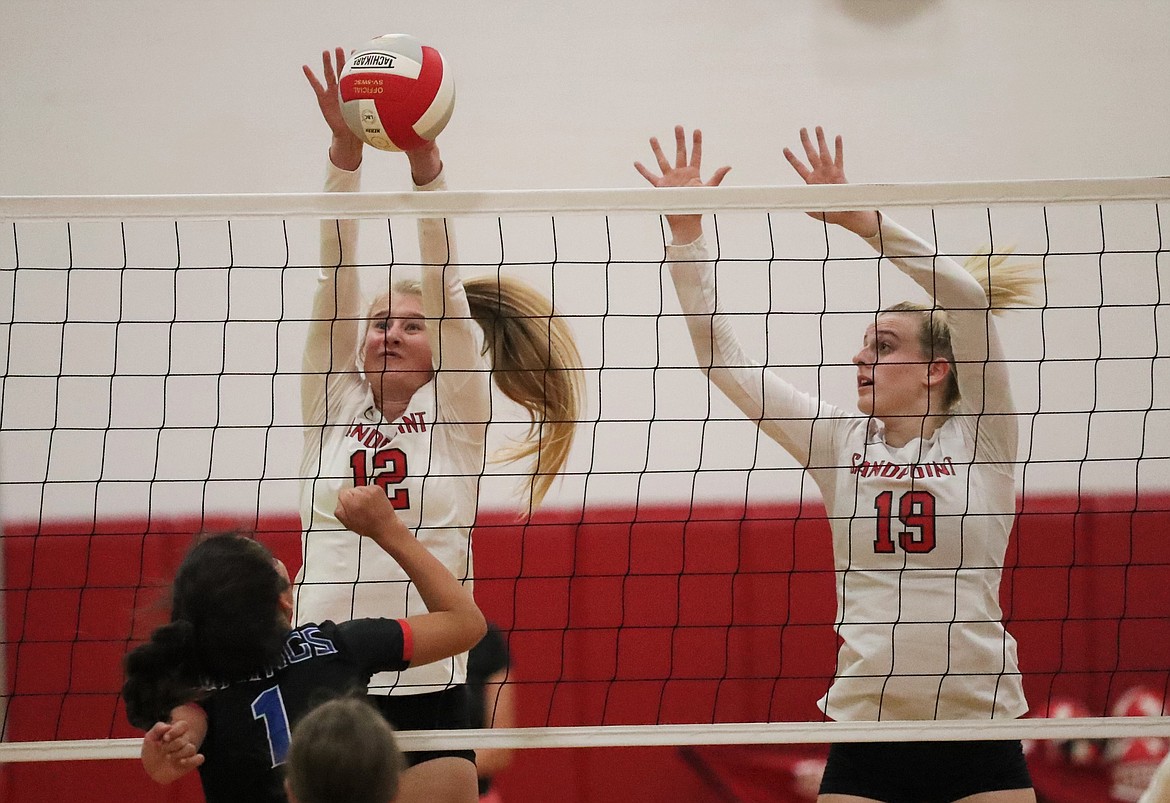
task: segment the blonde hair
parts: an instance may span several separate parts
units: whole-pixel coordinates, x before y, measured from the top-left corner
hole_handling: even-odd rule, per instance
[[[491,360],[493,380],[503,393],[527,411],[531,423],[523,440],[499,451],[495,458],[502,462],[515,462],[532,456],[536,457],[529,483],[531,506],[538,507],[567,461],[583,404],[584,389],[580,355],[571,331],[563,319],[558,316],[549,299],[525,282],[506,276],[495,277],[485,276],[466,279],[463,283],[472,316],[484,331],[484,353]],[[400,294],[421,295],[421,285],[413,279],[395,282],[392,291]]]
[[[1031,306],[1035,300],[1035,292],[1042,284],[1036,263],[1029,261],[1007,262],[1011,253],[993,254],[985,249],[966,259],[963,268],[980,283],[987,299],[989,312],[997,315],[1012,307]],[[951,366],[944,388],[943,404],[946,410],[952,409],[961,398],[947,310],[911,302],[902,302],[883,309],[881,313],[910,313],[921,315],[919,341],[922,352],[930,359],[945,358]]]

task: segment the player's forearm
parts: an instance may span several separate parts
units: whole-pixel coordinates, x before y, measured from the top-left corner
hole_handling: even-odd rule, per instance
[[[987,306],[986,295],[976,279],[949,256],[939,255],[936,248],[883,214],[880,227],[873,236],[864,238],[874,250],[888,259],[901,271],[923,289],[944,309],[981,309]]]
[[[453,232],[446,218],[419,219],[418,227],[422,260],[421,278],[423,311],[428,323],[428,336],[439,377],[441,396],[452,410],[457,406],[460,411],[456,416],[465,420],[484,420],[490,416],[490,381],[486,373],[476,370],[483,367],[483,332],[472,316],[461,272],[458,265]],[[429,183],[415,187],[420,192],[438,192],[447,188],[440,164],[433,166],[439,171]]]
[[[353,262],[357,236],[357,220],[323,220],[321,226],[321,246],[320,263],[323,269]],[[360,190],[360,160],[351,168],[347,169],[332,162],[328,165],[324,190],[328,193],[341,192],[354,192]]]
[[[329,158],[333,165],[344,171],[356,171],[361,164],[363,143],[359,138],[351,134],[349,137],[335,135],[332,139],[329,151]]]
[[[352,370],[357,347],[358,319],[362,315],[359,282],[353,267],[322,267],[312,307],[303,360],[303,366],[307,372],[324,372]]]
[[[749,419],[758,423],[769,437],[773,438],[803,464],[807,465],[813,425],[819,410],[819,399],[799,391],[780,375],[764,369],[744,352],[728,316],[722,313],[717,304],[713,266],[707,261],[707,250],[700,239],[688,246],[670,247],[668,255],[672,261],[670,269],[699,367],[713,384]],[[767,420],[761,423],[765,409],[768,413]]]
[[[360,281],[354,268],[357,233],[357,220],[322,220],[320,232],[321,252],[317,287],[314,296],[303,362],[304,370],[309,374],[351,369],[357,345],[358,319],[361,315]],[[355,170],[348,172],[331,163],[328,170],[325,187],[326,192],[356,191],[360,186],[360,174]]]
[[[416,635],[412,667],[468,651],[482,638],[487,628],[485,619],[469,590],[456,580],[449,570],[410,535],[409,541],[383,547],[406,572],[413,582],[429,613],[410,619]]]
[[[872,238],[878,234],[881,220],[880,215],[877,211],[869,210],[853,211],[841,213],[835,222],[839,225],[864,239]]]
[[[426,280],[428,267],[454,264],[457,260],[452,228],[447,218],[420,218],[418,222],[418,232],[424,280]],[[447,189],[446,178],[435,150],[435,163],[429,167],[421,167],[419,176],[415,177],[413,162],[412,163],[412,178],[415,178],[415,190],[421,192],[441,192]],[[427,181],[418,182],[418,177],[429,177]]]
[[[419,148],[407,151],[406,155],[410,164],[412,180],[417,187],[422,187],[434,181],[442,173],[442,162],[440,152],[436,143],[432,141]]]
[[[477,615],[478,609],[471,595],[443,564],[422,545],[402,522],[396,518],[383,520],[376,532],[371,534],[372,539],[401,566],[414,584],[429,612],[456,611],[474,609]]]
[[[679,247],[686,246],[698,242],[703,235],[702,220],[702,215],[668,215],[666,218],[672,234],[672,246]]]
[[[746,356],[728,320],[716,303],[714,269],[709,261],[705,245],[701,239],[682,246],[670,246],[668,256],[671,260],[670,271],[699,367],[713,383],[751,418],[759,417],[762,400],[758,393],[752,396],[750,379],[758,379],[757,366]],[[746,384],[740,385],[744,368],[751,371]],[[745,387],[750,392],[744,395]]]

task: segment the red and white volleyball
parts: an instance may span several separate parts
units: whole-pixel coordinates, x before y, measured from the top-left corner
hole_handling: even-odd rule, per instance
[[[1113,763],[1110,770],[1111,792],[1113,799],[1120,801],[1137,801],[1151,782],[1161,761],[1170,753],[1170,739],[1156,736],[1111,739],[1109,756]],[[1110,709],[1110,716],[1158,717],[1165,714],[1167,709],[1165,697],[1157,690],[1143,686],[1134,686],[1121,695]]]
[[[1100,761],[1102,753],[1102,744],[1100,740],[1086,739],[1055,739],[1043,741],[1024,740],[1024,749],[1029,758],[1037,758],[1051,764],[1063,765],[1086,766],[1095,765]],[[1091,712],[1083,702],[1070,697],[1055,696],[1032,712],[1032,716],[1055,719],[1070,718],[1082,718],[1092,716]]]
[[[379,149],[393,151],[412,150],[436,138],[449,121],[454,105],[454,84],[443,58],[438,51],[405,34],[388,34],[376,38],[351,53],[339,79],[342,112],[350,129],[365,142]]]

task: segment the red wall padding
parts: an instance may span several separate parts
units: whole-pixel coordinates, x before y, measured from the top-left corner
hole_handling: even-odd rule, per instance
[[[828,529],[820,507],[679,507],[589,510],[584,521],[548,514],[528,525],[486,515],[475,532],[476,595],[489,618],[509,632],[521,726],[819,720],[815,702],[827,686],[835,662],[834,597]],[[252,529],[295,571],[299,562],[299,524],[294,515],[255,521],[178,519],[7,527],[4,543],[10,741],[133,736],[118,700],[121,656],[163,618],[162,592],[196,529]],[[1001,589],[1005,613],[1018,640],[1028,695],[1034,706],[1054,695],[1077,696],[1096,714],[1132,685],[1145,684],[1166,693],[1170,666],[1170,498],[1053,497],[1028,500],[1019,518]],[[547,799],[551,778],[563,803],[594,800],[701,800],[702,781],[672,748],[521,751],[499,783],[509,801]],[[152,786],[134,761],[11,765],[0,771],[3,799],[14,802],[64,798],[83,787],[89,800],[199,800],[197,779],[165,789]]]

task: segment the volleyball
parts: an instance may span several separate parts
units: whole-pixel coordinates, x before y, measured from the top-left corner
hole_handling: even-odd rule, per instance
[[[1102,741],[1094,739],[1053,739],[1040,742],[1030,740],[1024,741],[1025,753],[1035,755],[1053,764],[1065,764],[1077,766],[1088,766],[1095,765],[1100,761],[1102,754]],[[1034,715],[1054,719],[1091,717],[1092,713],[1086,704],[1074,698],[1062,696],[1054,696],[1045,704],[1041,704]]]
[[[444,59],[438,51],[405,34],[390,34],[377,37],[351,53],[339,79],[342,112],[349,128],[366,143],[383,150],[394,151],[412,150],[436,138],[446,125],[454,108],[454,84]]]

